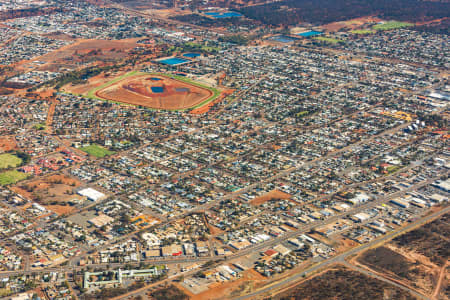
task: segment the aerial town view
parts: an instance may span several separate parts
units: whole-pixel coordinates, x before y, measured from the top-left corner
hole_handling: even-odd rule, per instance
[[[192,300],[246,299],[301,300],[450,300],[450,106],[450,2],[446,0],[8,0],[0,0],[0,299],[25,300],[119,299]]]

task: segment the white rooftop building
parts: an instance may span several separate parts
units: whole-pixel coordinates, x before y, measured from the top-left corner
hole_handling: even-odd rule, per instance
[[[106,195],[92,188],[87,188],[79,191],[78,192],[79,195],[87,197],[88,199],[92,201],[96,201],[104,199],[106,196]]]

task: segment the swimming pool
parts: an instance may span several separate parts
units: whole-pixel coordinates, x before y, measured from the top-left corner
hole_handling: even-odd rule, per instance
[[[159,62],[168,65],[177,65],[185,63],[191,61],[189,60],[176,57],[172,57],[174,58],[169,58],[157,61]]]
[[[285,43],[289,43],[293,42],[298,39],[296,38],[295,38],[283,35],[277,35],[279,36],[274,36],[269,39],[279,42]]]
[[[205,13],[205,14],[214,18],[223,18],[236,17],[240,17],[243,15],[237,12],[229,11],[231,12],[209,12]]]
[[[319,35],[323,34],[321,33],[323,32],[315,31],[308,31],[306,32],[305,32],[297,34],[298,35],[304,37],[309,37]]]

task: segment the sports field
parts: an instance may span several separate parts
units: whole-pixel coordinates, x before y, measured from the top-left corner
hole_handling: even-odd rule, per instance
[[[389,21],[384,23],[375,25],[372,28],[376,30],[390,30],[414,26],[412,23],[403,22],[393,21]]]
[[[106,156],[112,155],[116,152],[108,150],[100,146],[95,144],[93,144],[89,145],[89,146],[81,148],[81,150],[93,156],[98,158],[102,158]]]
[[[88,91],[87,96],[91,98],[135,105],[143,106],[155,109],[176,110],[184,110],[200,107],[214,100],[220,95],[220,91],[218,90],[196,82],[186,77],[169,74],[152,74],[133,71],[118,77]]]
[[[376,32],[374,30],[364,29],[360,29],[358,30],[352,30],[351,33],[356,34],[366,35],[367,34],[372,34]]]
[[[18,170],[10,170],[12,171],[8,171],[1,173],[0,174],[0,185],[6,185],[13,184],[19,181],[26,179],[28,176],[28,175],[22,172],[16,171]]]
[[[344,41],[337,39],[328,37],[324,37],[320,36],[319,37],[315,37],[314,39],[320,41],[332,44],[336,44]]]
[[[4,169],[11,168],[19,166],[23,162],[22,159],[14,155],[7,153],[3,154],[0,154],[0,169]]]

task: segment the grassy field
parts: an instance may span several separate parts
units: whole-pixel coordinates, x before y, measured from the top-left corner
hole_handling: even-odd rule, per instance
[[[402,168],[401,166],[390,166],[388,168],[387,166],[387,171],[390,175],[391,174]]]
[[[296,114],[297,117],[301,117],[306,115],[310,112],[306,111],[302,111]]]
[[[1,288],[0,291],[0,297],[6,297],[14,293],[8,288]]]
[[[382,24],[378,24],[373,26],[372,28],[376,30],[389,30],[407,27],[413,26],[413,24],[412,23],[393,21],[389,21]]]
[[[220,50],[220,48],[216,47],[209,46],[203,45],[196,43],[190,42],[186,42],[184,47],[171,46],[168,50],[166,54],[170,55],[175,53],[176,52],[180,52],[178,53],[185,52],[194,52],[199,51],[212,52],[216,52]]]
[[[10,170],[12,171],[8,171],[1,173],[0,174],[0,185],[6,185],[13,184],[19,181],[26,179],[28,176],[28,175],[22,172],[16,171],[18,170]]]
[[[34,128],[38,130],[44,130],[46,129],[46,125],[44,124],[39,123],[35,125],[34,124]]]
[[[22,164],[22,159],[16,156],[11,154],[6,153],[4,154],[0,154],[0,169],[5,169],[9,168],[16,167]]]
[[[338,39],[327,37],[316,37],[313,39],[320,41],[332,44],[336,44],[344,41]]]
[[[352,30],[351,33],[356,34],[366,35],[367,34],[372,34],[376,32],[377,31],[366,29],[362,29],[358,30]]]
[[[81,150],[89,154],[90,155],[100,158],[114,154],[116,152],[108,150],[98,145],[94,144],[91,145],[86,147],[81,148]]]

